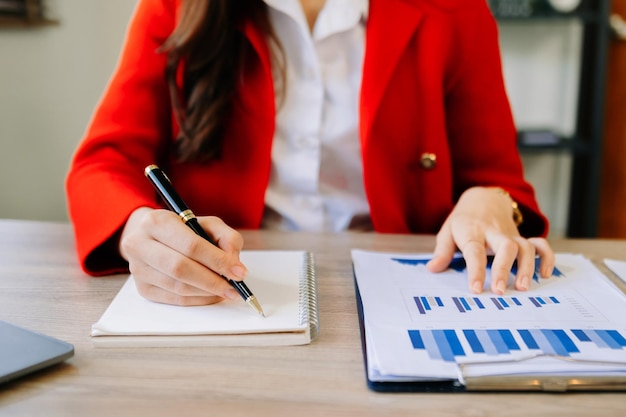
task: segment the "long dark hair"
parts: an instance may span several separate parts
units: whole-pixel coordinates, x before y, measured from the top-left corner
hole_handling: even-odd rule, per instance
[[[219,157],[222,145],[225,123],[231,111],[233,98],[247,58],[252,52],[252,47],[238,27],[245,19],[249,19],[266,34],[268,38],[277,43],[270,24],[265,3],[261,0],[183,0],[180,19],[175,29],[162,47],[167,54],[166,78],[169,86],[173,110],[181,131],[174,147],[179,161],[208,161]],[[179,69],[183,67],[182,80],[182,92],[177,85],[177,78]]]

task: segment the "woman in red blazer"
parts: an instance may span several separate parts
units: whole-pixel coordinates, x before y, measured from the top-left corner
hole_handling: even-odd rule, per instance
[[[237,258],[244,242],[234,228],[260,228],[270,173],[276,111],[272,67],[277,61],[268,44],[276,38],[267,16],[267,6],[260,0],[247,0],[245,6],[226,0],[140,0],[133,16],[120,62],[72,162],[66,184],[70,215],[75,231],[79,259],[85,271],[95,276],[131,270],[143,295],[156,301],[178,304],[202,304],[237,295],[214,271],[239,281],[247,271]],[[359,121],[364,183],[374,230],[387,233],[438,233],[431,271],[445,270],[456,249],[461,250],[468,265],[469,287],[476,293],[483,291],[487,249],[494,252],[492,291],[502,294],[513,261],[519,262],[515,288],[527,289],[537,253],[542,258],[541,275],[550,276],[554,262],[552,250],[545,239],[549,224],[539,210],[532,188],[524,179],[516,144],[516,131],[504,87],[495,22],[483,0],[370,0],[365,32],[365,49],[360,96]],[[160,209],[160,202],[142,173],[145,166],[158,163],[219,245],[219,250],[194,236],[174,214]],[[324,2],[300,1],[307,17],[314,20]],[[515,204],[521,211],[523,222],[517,225],[513,217]]]

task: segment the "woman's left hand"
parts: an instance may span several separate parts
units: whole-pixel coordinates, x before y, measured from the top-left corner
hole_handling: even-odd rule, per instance
[[[535,270],[535,256],[540,255],[540,275],[544,278],[551,277],[554,266],[554,252],[545,238],[536,237],[527,239],[520,235],[512,215],[512,200],[507,194],[495,187],[474,187],[465,191],[437,234],[434,256],[427,266],[431,272],[441,272],[447,269],[457,249],[463,254],[467,266],[468,284],[471,291],[478,294],[483,291],[486,275],[488,252],[495,254],[491,269],[491,291],[500,295],[504,293],[513,264],[517,259],[517,273],[515,279],[515,289],[524,291],[528,289]]]

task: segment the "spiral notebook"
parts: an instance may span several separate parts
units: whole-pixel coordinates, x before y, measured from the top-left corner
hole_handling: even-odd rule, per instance
[[[305,251],[288,251],[269,250],[265,251],[243,251],[240,258],[250,271],[245,281],[261,304],[266,317],[259,316],[242,300],[224,300],[210,306],[184,307],[155,303],[143,298],[137,291],[132,274],[128,279],[102,316],[92,327],[91,334],[94,345],[99,347],[140,346],[144,347],[161,346],[171,347],[186,346],[246,346],[297,345],[308,344],[317,337],[319,326],[315,266],[313,254]]]

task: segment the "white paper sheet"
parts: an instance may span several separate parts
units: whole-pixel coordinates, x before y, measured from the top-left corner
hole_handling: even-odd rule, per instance
[[[605,259],[604,262],[608,268],[612,270],[622,281],[626,282],[626,262],[612,259]]]

